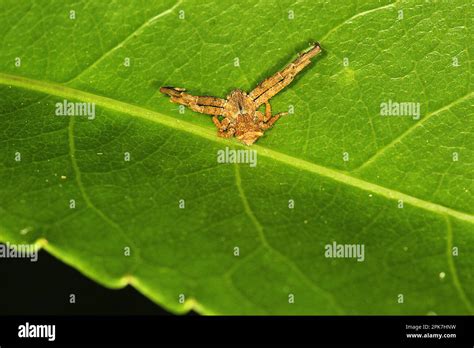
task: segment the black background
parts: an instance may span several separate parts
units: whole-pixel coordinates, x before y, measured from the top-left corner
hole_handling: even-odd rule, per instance
[[[172,315],[148,299],[130,286],[118,290],[106,288],[89,279],[76,270],[59,261],[44,250],[39,250],[37,262],[32,262],[28,259],[0,258],[0,315],[141,315]],[[76,304],[69,304],[69,296],[73,293],[76,297]]]

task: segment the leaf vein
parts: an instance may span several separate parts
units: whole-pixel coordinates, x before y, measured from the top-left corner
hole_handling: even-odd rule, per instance
[[[104,53],[87,67],[66,82],[64,83],[69,83],[75,80],[89,70],[98,64],[106,58],[112,53],[124,45],[124,44],[137,35],[147,27],[153,23],[158,19],[170,13],[175,9],[181,4],[183,0],[178,0],[172,7],[154,16],[148,20],[113,47]]]
[[[0,84],[9,85],[70,99],[74,99],[94,103],[107,109],[160,124],[164,126],[195,135],[214,142],[229,145],[229,140],[217,137],[211,127],[207,128],[183,121],[167,115],[128,103],[76,89],[52,82],[46,82],[8,74],[0,73]],[[401,199],[407,204],[442,215],[448,215],[470,223],[474,223],[474,216],[469,213],[450,208],[439,204],[430,202],[386,187],[381,186],[354,176],[349,175],[349,173],[326,167],[258,145],[253,145],[253,149],[257,150],[260,155],[269,158],[300,170],[304,170],[359,189],[379,195],[388,199],[397,201]],[[239,143],[231,142],[237,146],[245,147]],[[449,108],[452,104],[438,110]],[[464,98],[474,95],[474,92]]]
[[[367,160],[357,168],[352,171],[360,171],[375,161],[387,150],[392,147],[396,144],[401,142],[403,139],[421,126],[428,121],[431,117],[436,115],[442,112],[450,109],[451,107],[471,98],[474,94],[474,92],[470,92],[472,93],[467,94],[436,110],[428,114],[423,118],[405,131],[389,143],[380,149]]]
[[[287,264],[291,269],[310,285],[316,293],[320,293],[327,297],[336,310],[341,314],[343,314],[343,310],[337,303],[333,295],[324,290],[316,285],[293,261],[272,246],[268,241],[265,235],[264,229],[263,227],[252,210],[249,204],[242,186],[242,184],[239,167],[235,163],[235,171],[236,185],[245,211],[247,215],[253,223],[258,232],[260,240],[265,248],[270,251],[274,253],[281,258],[283,262]]]

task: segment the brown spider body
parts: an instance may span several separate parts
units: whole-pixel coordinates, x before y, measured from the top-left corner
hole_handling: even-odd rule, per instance
[[[186,93],[184,88],[166,87],[161,87],[159,91],[171,97],[170,101],[179,104],[184,105],[195,111],[206,114],[213,115],[212,119],[218,130],[218,136],[226,138],[235,137],[247,145],[251,145],[259,138],[278,120],[280,116],[287,114],[286,112],[276,114],[272,116],[271,107],[268,101],[271,98],[288,85],[301,70],[310,63],[310,59],[321,51],[319,44],[315,43],[307,50],[298,55],[298,58],[288,65],[282,70],[261,82],[257,87],[248,94],[238,89],[234,90],[224,99],[208,96],[196,96]],[[265,103],[265,115],[257,109]]]

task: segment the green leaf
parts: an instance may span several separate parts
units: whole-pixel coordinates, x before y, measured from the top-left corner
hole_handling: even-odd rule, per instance
[[[57,1],[39,2],[0,0],[0,240],[11,243],[34,243],[103,285],[116,289],[130,284],[154,301],[179,314],[192,308],[206,314],[474,314],[473,142],[472,29],[473,7],[469,2],[381,1],[350,2],[280,1],[136,1],[118,6],[101,1]],[[282,68],[312,41],[319,41],[324,52],[286,89],[271,100],[274,113],[294,108],[294,113],[282,118],[250,149],[233,140],[218,138],[210,117],[187,110],[183,113],[157,90],[164,85],[187,88],[191,94],[224,97],[235,87],[250,91],[258,82]],[[96,118],[55,116],[56,104],[65,101],[95,103]],[[226,148],[258,151],[258,165],[217,163],[217,152]],[[381,106],[389,101],[419,103],[421,116],[381,116]],[[364,245],[364,258],[328,258],[324,253],[334,243]]]

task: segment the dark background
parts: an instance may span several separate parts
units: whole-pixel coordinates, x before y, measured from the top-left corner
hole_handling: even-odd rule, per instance
[[[38,253],[38,262],[32,262],[26,258],[0,258],[0,315],[72,315],[76,314],[101,315],[172,315],[145,297],[132,287],[128,286],[119,290],[112,290],[104,287],[87,278],[76,270],[66,265],[43,250]],[[76,304],[69,303],[69,295],[72,293],[76,295]]]

